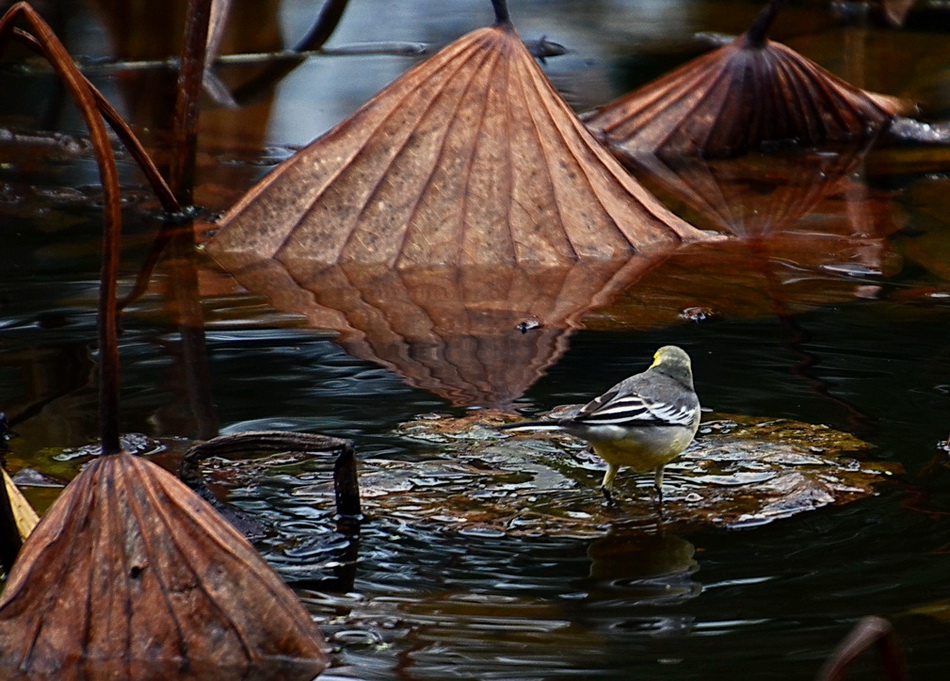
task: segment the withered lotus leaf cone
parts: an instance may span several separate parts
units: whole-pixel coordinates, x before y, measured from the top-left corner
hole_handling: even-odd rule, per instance
[[[296,597],[246,540],[197,495],[170,474],[146,460],[123,453],[97,458],[68,486],[26,542],[12,570],[0,603],[0,675],[9,670],[52,677],[79,669],[109,669],[115,678],[153,678],[150,669],[184,670],[251,667],[262,664],[287,665],[298,672],[274,677],[311,679],[326,666],[325,645],[319,631]],[[95,673],[81,678],[100,678]]]
[[[265,258],[308,258],[320,263],[372,263],[395,267],[516,263],[560,264],[586,258],[611,258],[650,250],[653,246],[703,238],[703,234],[666,210],[591,136],[552,87],[510,24],[503,23],[469,33],[399,78],[349,118],[272,171],[220,220],[220,231],[208,246],[212,256],[227,251],[246,251]]]
[[[619,155],[653,154],[664,157],[691,155],[723,156],[741,153],[769,142],[789,142],[807,146],[865,141],[878,135],[904,107],[898,99],[858,89],[788,47],[777,42],[750,40],[747,33],[725,46],[692,61],[633,92],[582,117],[589,129]]]

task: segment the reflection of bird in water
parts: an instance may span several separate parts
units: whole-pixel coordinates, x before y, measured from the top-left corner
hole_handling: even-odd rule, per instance
[[[506,425],[500,428],[514,430],[560,430],[589,441],[595,453],[607,462],[608,468],[602,483],[602,490],[609,503],[614,479],[620,467],[627,466],[641,472],[654,471],[657,494],[662,499],[663,467],[677,457],[692,441],[700,422],[700,405],[694,389],[690,359],[686,352],[675,346],[664,346],[655,353],[653,364],[645,371],[624,380],[568,417],[558,419]]]
[[[694,556],[695,548],[692,543],[678,536],[666,533],[652,534],[621,529],[617,534],[612,528],[610,533],[593,541],[588,547],[587,554],[591,561],[590,578],[601,580],[623,580],[629,584],[665,577],[687,577],[698,569]]]

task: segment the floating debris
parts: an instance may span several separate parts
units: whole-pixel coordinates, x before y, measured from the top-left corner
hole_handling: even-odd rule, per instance
[[[124,451],[137,456],[147,456],[159,452],[163,449],[163,445],[143,434],[135,433],[126,433],[121,435],[120,441]],[[102,455],[102,447],[98,441],[73,448],[65,448],[51,457],[55,460],[62,462],[72,461],[78,459],[90,459]]]

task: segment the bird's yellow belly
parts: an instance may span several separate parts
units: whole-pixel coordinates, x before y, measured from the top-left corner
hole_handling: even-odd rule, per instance
[[[595,453],[608,463],[617,466],[627,466],[641,472],[649,472],[672,461],[687,447],[692,439],[692,434],[683,428],[683,432],[672,437],[666,436],[651,442],[635,442],[620,440],[607,440],[591,443]]]

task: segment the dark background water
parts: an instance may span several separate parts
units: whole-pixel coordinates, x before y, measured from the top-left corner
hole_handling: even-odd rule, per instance
[[[675,342],[691,352],[700,399],[715,412],[791,418],[847,431],[875,445],[868,458],[901,464],[906,472],[874,497],[742,530],[699,528],[677,538],[695,548],[694,565],[674,564],[672,574],[650,580],[591,578],[590,539],[464,535],[423,519],[373,518],[362,531],[355,584],[344,593],[302,587],[299,592],[339,649],[332,677],[409,679],[693,678],[810,678],[840,638],[864,615],[884,615],[895,623],[916,680],[945,678],[950,600],[950,467],[936,443],[950,436],[950,197],[947,165],[914,164],[908,154],[879,154],[861,180],[902,228],[885,242],[897,265],[859,278],[802,267],[821,289],[842,288],[847,294],[811,300],[782,298],[791,285],[756,292],[777,305],[739,313],[721,297],[728,270],[687,283],[691,299],[728,311],[705,323],[638,324],[630,312],[636,291],[591,314],[561,357],[529,388],[519,405],[535,407],[582,401],[646,364],[657,346]],[[3,68],[0,128],[17,132],[0,141],[0,402],[17,434],[6,461],[11,472],[27,466],[66,480],[78,470],[68,452],[97,436],[94,361],[99,224],[96,171],[76,115],[40,66]],[[122,430],[165,439],[275,427],[352,437],[361,455],[422,462],[446,452],[393,436],[393,427],[422,413],[464,414],[467,408],[410,385],[383,365],[348,355],[327,333],[248,294],[202,254],[199,275],[209,375],[203,411],[195,409],[193,331],[178,324],[169,302],[174,265],[159,265],[147,292],[125,314],[122,338]],[[512,14],[523,35],[563,42],[571,51],[544,66],[555,84],[578,111],[603,103],[706,49],[696,32],[739,33],[761,5],[755,2],[512,1]],[[198,202],[209,211],[222,211],[274,164],[342,118],[422,57],[377,55],[310,58],[281,82],[273,93],[238,111],[206,105],[199,158]],[[946,15],[921,8],[903,32],[876,25],[846,26],[825,2],[792,3],[775,28],[776,37],[865,87],[922,101],[923,114],[939,120],[950,112],[950,56]],[[174,40],[108,19],[109,2],[40,4],[73,53],[85,57],[93,79],[130,119],[159,157],[166,151],[169,71],[91,62],[116,55],[132,60],[172,55]],[[312,509],[294,491],[325,474],[306,468],[274,471],[234,493],[237,501],[281,525],[281,536],[261,548],[284,574],[328,575],[327,509]],[[354,0],[331,44],[402,39],[438,47],[491,20],[487,1]],[[124,290],[128,290],[159,221],[157,207],[130,161],[121,161],[127,208]],[[261,51],[296,39],[314,10],[309,2],[259,3],[267,31],[233,30],[236,51]],[[872,656],[855,671],[855,678],[880,678]],[[240,80],[251,67],[228,67],[221,72],[228,82]],[[31,490],[31,499],[46,505],[56,492]]]

